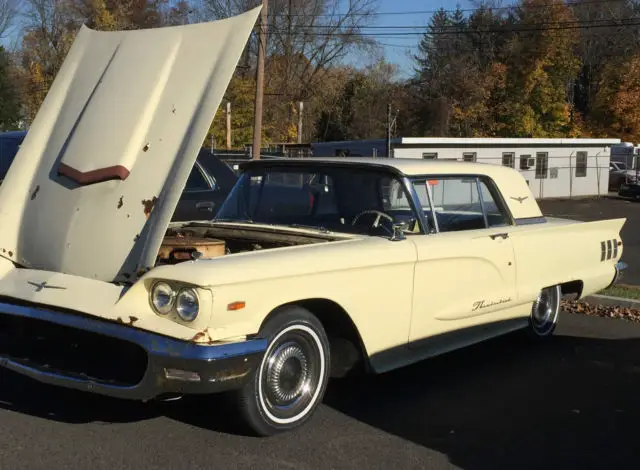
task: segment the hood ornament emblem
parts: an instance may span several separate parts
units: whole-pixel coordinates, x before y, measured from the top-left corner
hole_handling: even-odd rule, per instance
[[[529,198],[527,197],[529,196],[526,196],[522,197],[512,197],[510,198],[522,204],[523,201]]]
[[[65,287],[48,285],[46,280],[40,283],[29,281],[27,283],[35,287],[35,292],[39,292],[46,288],[47,289],[59,289],[64,290],[67,288]]]

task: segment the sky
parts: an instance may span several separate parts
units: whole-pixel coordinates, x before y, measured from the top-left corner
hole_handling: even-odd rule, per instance
[[[406,35],[407,32],[422,33],[431,16],[431,12],[440,8],[452,10],[458,5],[463,9],[475,8],[471,0],[377,0],[379,8],[373,26],[382,26],[386,27],[400,26],[400,29],[384,29],[374,28],[366,30],[367,33],[382,33],[375,36],[383,46],[382,52],[387,61],[398,65],[400,77],[407,78],[413,71],[413,62],[411,54],[416,52],[416,47],[420,39],[420,34]],[[0,44],[10,48],[12,44],[19,40],[19,28],[15,28],[9,36],[0,40]],[[354,54],[347,58],[346,62],[359,66],[364,66],[371,62],[371,58],[365,58]],[[503,0],[504,5],[512,3],[508,0]],[[400,36],[392,34],[399,32],[405,34]]]
[[[475,7],[469,0],[378,0],[379,9],[374,26],[401,26],[401,29],[370,29],[366,32],[382,32],[376,38],[379,42],[384,44],[383,51],[387,61],[398,65],[400,75],[405,77],[412,73],[413,62],[409,54],[416,53],[416,47],[420,39],[420,34],[406,35],[407,32],[418,33],[423,32],[431,16],[429,12],[443,8],[447,10],[453,10],[459,5],[462,10]],[[364,65],[363,60],[351,56],[349,62],[355,65]],[[405,35],[396,36],[392,33],[405,33]]]

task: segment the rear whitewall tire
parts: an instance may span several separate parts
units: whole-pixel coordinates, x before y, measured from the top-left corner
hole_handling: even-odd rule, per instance
[[[532,338],[539,339],[544,339],[552,336],[556,328],[560,310],[560,306],[562,294],[560,284],[542,289],[537,298],[532,305],[527,331]]]
[[[247,384],[237,393],[240,412],[246,425],[255,433],[262,436],[267,436],[294,429],[307,422],[322,401],[329,377],[330,367],[329,341],[321,322],[307,310],[297,306],[285,307],[267,321],[261,330],[260,335],[268,340],[268,345],[262,360]]]

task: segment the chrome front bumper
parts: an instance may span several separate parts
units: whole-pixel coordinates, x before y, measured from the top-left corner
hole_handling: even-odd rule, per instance
[[[199,345],[195,343],[173,339],[125,325],[84,316],[80,314],[61,312],[35,306],[0,302],[0,343],[0,366],[44,383],[120,398],[139,400],[148,400],[166,394],[192,394],[213,393],[241,387],[262,358],[267,346],[266,340],[256,339],[233,343],[214,345]],[[139,377],[132,383],[123,383],[84,373],[81,369],[84,365],[89,370],[98,363],[107,363],[111,371],[117,372],[130,365],[121,345],[136,349],[139,360]],[[73,351],[75,337],[86,346],[92,343],[109,342],[110,350],[119,354],[121,358],[109,357],[98,348],[95,356],[82,355],[82,350]],[[23,335],[24,341],[16,339],[16,333],[3,328],[2,324],[19,325],[16,329]],[[55,364],[54,357],[61,350],[72,351]],[[48,342],[44,353],[38,340]],[[73,364],[67,369],[64,364]]]

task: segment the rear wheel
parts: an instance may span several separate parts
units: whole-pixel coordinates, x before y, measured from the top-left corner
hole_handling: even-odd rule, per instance
[[[560,309],[561,289],[559,285],[543,288],[533,304],[529,320],[529,326],[528,333],[534,338],[547,338],[553,335],[557,324]]]
[[[324,396],[330,370],[329,342],[321,322],[307,310],[296,306],[284,309],[266,322],[261,331],[261,336],[268,339],[268,346],[262,361],[250,380],[238,393],[238,401],[241,415],[251,430],[259,435],[266,436],[293,429],[308,421]]]

